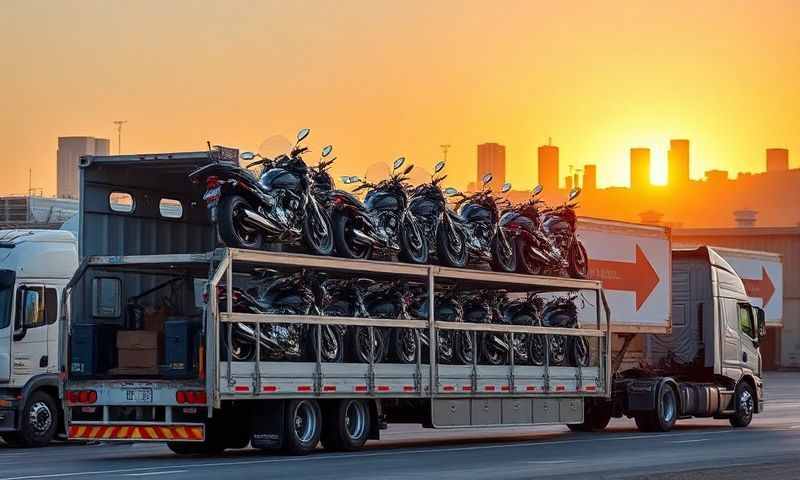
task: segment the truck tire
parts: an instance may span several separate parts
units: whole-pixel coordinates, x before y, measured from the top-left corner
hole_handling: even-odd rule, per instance
[[[577,424],[569,424],[567,425],[570,430],[578,432],[598,432],[602,431],[606,428],[610,421],[612,413],[612,403],[605,401],[592,401],[592,399],[586,399],[584,405],[584,419],[583,423]]]
[[[297,399],[288,401],[284,416],[285,438],[284,450],[288,453],[294,455],[306,455],[315,449],[320,440],[322,428],[322,416],[320,407],[317,401],[312,399]]]
[[[372,427],[370,409],[366,401],[357,399],[347,399],[338,401],[325,413],[322,443],[326,449],[334,451],[355,451],[361,448],[366,442]]]
[[[640,431],[647,432],[667,432],[672,429],[676,421],[678,414],[678,404],[676,390],[668,383],[664,382],[660,384],[657,393],[655,407],[652,411],[643,412],[635,415],[635,422]]]
[[[59,416],[56,404],[52,396],[43,391],[39,390],[30,395],[26,401],[20,421],[20,431],[3,434],[3,439],[11,446],[27,448],[46,446],[53,440],[57,432],[59,423]]]
[[[751,423],[753,416],[755,404],[755,397],[751,386],[747,383],[743,381],[735,388],[734,400],[735,414],[729,418],[729,422],[733,427],[740,428],[746,427]]]

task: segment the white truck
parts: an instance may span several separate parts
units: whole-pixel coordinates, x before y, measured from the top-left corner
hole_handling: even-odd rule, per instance
[[[327,449],[356,450],[368,439],[377,439],[387,423],[417,423],[433,428],[566,424],[575,430],[600,430],[615,416],[631,416],[643,431],[668,431],[680,417],[727,418],[734,426],[745,426],[764,407],[758,341],[764,325],[762,310],[749,304],[741,281],[726,262],[710,248],[660,253],[659,284],[651,279],[627,292],[619,276],[636,269],[647,249],[644,240],[629,252],[608,251],[608,242],[600,239],[600,280],[577,280],[374,261],[356,261],[289,253],[220,248],[197,188],[186,181],[186,173],[211,161],[207,152],[133,156],[83,157],[81,168],[81,266],[67,289],[69,316],[62,335],[61,388],[69,438],[166,442],[176,453],[208,453],[247,446],[306,454],[321,441]],[[418,320],[311,315],[248,313],[234,310],[235,285],[271,270],[288,273],[306,270],[338,278],[405,279],[425,284],[427,300],[448,288],[503,291],[518,296],[533,292],[545,296],[568,294],[580,299],[578,328],[478,323],[434,317],[434,302],[429,302],[427,318]],[[438,338],[458,332],[473,338],[488,333],[509,339],[531,337],[585,339],[591,353],[588,364],[551,364],[547,354],[543,365],[519,364],[508,354],[503,364],[486,364],[473,355],[472,364],[441,364],[433,347],[413,362],[323,362],[319,354],[302,362],[264,358],[254,339],[275,325],[307,329],[318,353],[324,326],[366,327],[372,346],[376,330],[412,329],[435,346]],[[255,355],[236,359],[230,331],[242,323],[253,331]],[[641,366],[620,370],[628,347],[638,337],[644,345]],[[617,298],[623,321],[618,324],[605,299],[604,283]],[[180,205],[180,216],[166,216],[159,206],[166,202]],[[120,212],[110,199],[130,195],[130,207]],[[606,224],[594,229],[611,232],[631,231],[632,226]],[[645,318],[650,298],[667,304],[655,307],[652,325]],[[625,335],[625,342],[613,353],[612,335]],[[664,230],[644,235],[663,240]]]
[[[61,301],[64,289],[78,267],[77,241],[71,232],[56,230],[1,230],[0,235],[0,434],[7,443],[24,446],[38,446],[48,444],[59,432],[63,433],[63,415],[58,394],[59,329],[61,314]]]

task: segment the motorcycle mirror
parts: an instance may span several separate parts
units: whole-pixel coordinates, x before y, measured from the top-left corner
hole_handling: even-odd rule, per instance
[[[340,181],[345,184],[350,184],[350,177],[348,176],[340,176]]]
[[[393,164],[393,169],[395,170],[399,168],[403,165],[405,161],[405,157],[400,157],[396,159]]]
[[[459,193],[457,189],[453,187],[449,187],[444,190],[445,195],[449,197],[452,196],[453,196]]]
[[[482,177],[482,181],[483,185],[489,184],[492,180],[493,179],[493,175],[491,173],[487,173]]]
[[[443,161],[439,161],[441,162],[436,163],[434,169],[434,173],[439,173],[445,166],[445,162]]]
[[[298,143],[305,139],[310,133],[310,129],[306,128],[303,128],[298,132],[297,137],[297,143]]]
[[[255,158],[255,154],[252,152],[247,151],[241,153],[240,156],[241,159],[247,161],[253,160]]]
[[[350,176],[349,179],[350,183],[355,183],[361,181],[361,178],[357,176]]]
[[[512,187],[512,186],[510,183],[506,182],[501,187],[501,191],[502,193],[506,193],[510,191]]]
[[[537,184],[532,191],[532,196],[536,196],[540,194],[543,190],[543,186],[541,184]]]
[[[321,153],[322,157],[327,157],[331,153],[333,149],[332,145],[328,145],[324,147],[323,148]]]
[[[581,192],[581,188],[577,187],[571,190],[569,194],[569,201],[571,201],[578,197]]]
[[[408,174],[413,170],[414,166],[412,163],[411,165],[407,166],[405,170],[403,171],[403,175],[407,175]]]

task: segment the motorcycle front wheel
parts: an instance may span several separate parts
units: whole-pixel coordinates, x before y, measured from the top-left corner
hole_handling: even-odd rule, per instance
[[[585,279],[588,275],[588,256],[585,248],[581,242],[576,240],[570,249],[569,256],[568,268],[570,276],[574,278]]]
[[[355,219],[350,215],[343,212],[335,212],[333,220],[333,234],[336,251],[337,256],[353,259],[369,259],[371,252],[370,246],[358,244],[354,241],[353,232],[355,223]]]
[[[499,345],[497,345],[496,338],[496,334],[487,333],[483,333],[481,337],[481,352],[483,360],[486,364],[495,366],[502,365],[505,363],[507,352]],[[509,339],[503,338],[502,341],[507,344]]]
[[[588,342],[585,337],[573,337],[570,341],[571,346],[570,351],[570,362],[572,366],[581,367],[588,367],[591,362],[591,355]]]
[[[330,219],[326,213],[322,210],[317,210],[309,206],[304,217],[303,236],[304,242],[310,253],[322,256],[328,256],[332,254],[333,250],[333,237]]]
[[[542,335],[532,335],[529,340],[528,347],[528,358],[531,364],[535,366],[544,366],[546,358],[546,346],[545,337]]]
[[[437,233],[437,254],[439,262],[444,265],[450,267],[462,268],[466,266],[468,257],[466,242],[463,231],[456,230],[452,230],[443,222],[439,227]]]
[[[353,345],[351,349],[354,361],[360,363],[370,363],[370,344],[369,327],[358,326],[353,329],[351,341]],[[386,336],[384,330],[379,328],[373,328],[373,340],[372,363],[379,363],[384,360],[386,353]]]
[[[567,337],[560,335],[550,336],[549,347],[549,366],[564,366],[567,359]]]
[[[516,252],[517,250],[517,272],[530,275],[542,275],[544,270],[544,264],[538,259],[534,257],[532,253],[529,252],[529,247],[528,240],[518,237],[514,241]]]
[[[247,226],[243,221],[245,215],[244,211],[247,210],[255,211],[252,205],[243,197],[239,195],[228,195],[222,197],[219,205],[218,224],[219,235],[226,246],[235,248],[258,249],[262,247],[263,237],[261,233],[255,228]]]
[[[411,219],[405,217],[400,233],[400,260],[408,263],[417,264],[427,264],[429,257],[429,250],[427,241],[418,225],[414,224]]]
[[[320,358],[322,362],[329,363],[339,363],[343,362],[344,356],[344,341],[342,332],[337,326],[322,326],[320,334]],[[309,361],[316,361],[317,355],[317,326],[313,326],[307,332],[307,349]]]
[[[516,271],[518,267],[517,252],[513,239],[507,239],[506,245],[498,235],[493,239],[492,248],[492,255],[490,263],[492,270],[500,272],[512,273]]]
[[[405,364],[411,364],[416,362],[417,354],[417,341],[418,335],[416,331],[412,329],[400,328],[402,329],[394,329],[391,335],[392,356],[400,363]]]

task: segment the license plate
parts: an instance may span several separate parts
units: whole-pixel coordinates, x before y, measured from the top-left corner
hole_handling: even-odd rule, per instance
[[[218,186],[213,188],[206,191],[203,197],[207,204],[208,208],[214,208],[218,202],[221,195],[221,188],[222,187]]]
[[[125,399],[127,402],[136,403],[153,403],[153,392],[152,388],[136,388],[132,389],[124,389]]]

